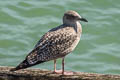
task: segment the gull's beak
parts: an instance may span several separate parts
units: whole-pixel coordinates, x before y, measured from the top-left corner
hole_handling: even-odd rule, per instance
[[[80,21],[89,22],[84,18],[79,18]]]

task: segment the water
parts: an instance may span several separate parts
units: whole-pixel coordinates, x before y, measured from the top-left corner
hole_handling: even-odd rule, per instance
[[[78,12],[82,16],[86,18],[89,22],[87,23],[81,22],[81,23],[83,27],[83,32],[80,43],[78,45],[74,51],[66,57],[66,62],[65,69],[68,70],[86,72],[104,73],[107,74],[107,73],[114,74],[120,74],[120,21],[120,4],[119,6],[120,0],[63,0],[65,1],[59,0],[7,0],[0,0],[0,65],[3,66],[15,66],[19,64],[24,58],[32,49],[42,35],[50,29],[59,25],[62,23],[62,17],[64,12],[68,10],[74,10]],[[52,61],[32,67],[34,68],[47,69],[52,70],[53,68],[53,63]],[[61,60],[59,59],[57,63],[57,68],[60,69],[61,67]]]

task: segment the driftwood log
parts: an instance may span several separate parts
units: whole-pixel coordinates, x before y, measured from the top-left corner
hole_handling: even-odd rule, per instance
[[[78,72],[74,72],[74,75],[67,75],[55,74],[51,71],[47,70],[33,69],[26,69],[13,72],[9,71],[11,68],[14,68],[12,67],[0,67],[0,80],[120,80],[120,75],[116,75],[104,74],[88,73]]]

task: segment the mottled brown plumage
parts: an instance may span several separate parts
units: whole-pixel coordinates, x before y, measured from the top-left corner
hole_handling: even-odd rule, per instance
[[[35,46],[35,48],[26,56],[25,60],[21,63],[15,68],[10,71],[13,71],[26,68],[37,64],[52,60],[55,60],[59,58],[63,58],[63,62],[64,61],[64,57],[71,52],[72,52],[78,43],[79,42],[82,31],[82,28],[80,23],[79,22],[80,20],[88,22],[87,21],[87,20],[81,17],[77,12],[71,10],[69,11],[68,11],[64,14],[63,19],[63,24],[59,26],[52,29],[43,35],[41,38]],[[64,73],[64,69],[63,72],[61,73]],[[55,70],[56,72],[56,67]]]

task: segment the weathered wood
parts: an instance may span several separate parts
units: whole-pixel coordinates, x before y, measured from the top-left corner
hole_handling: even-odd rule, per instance
[[[104,74],[88,73],[76,72],[74,72],[74,75],[65,75],[55,74],[51,71],[47,70],[33,69],[26,69],[13,72],[9,71],[12,67],[0,67],[0,80],[120,80],[120,75],[116,75]]]

